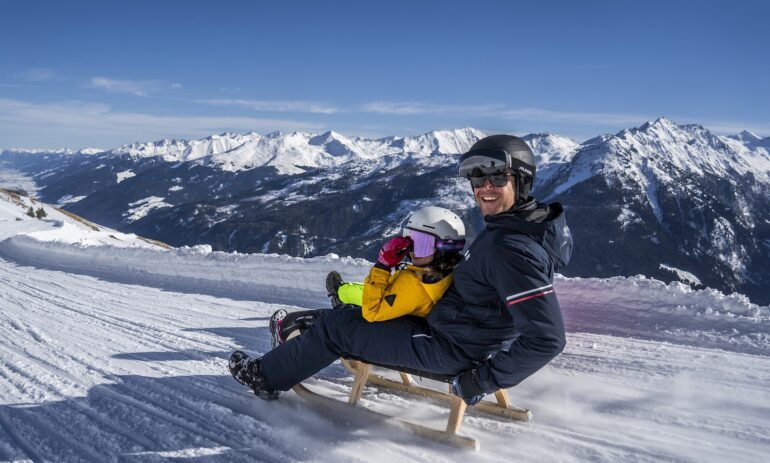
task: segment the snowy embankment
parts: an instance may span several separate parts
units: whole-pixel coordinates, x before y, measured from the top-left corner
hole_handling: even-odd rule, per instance
[[[555,285],[569,325],[568,347],[560,357],[510,392],[515,404],[533,409],[533,422],[512,423],[469,413],[461,432],[481,440],[481,452],[466,454],[416,437],[401,428],[330,415],[289,392],[276,402],[261,402],[228,376],[225,359],[234,348],[259,354],[269,349],[268,317],[276,309],[296,310],[327,304],[322,284],[327,270],[336,269],[349,279],[360,279],[369,268],[367,262],[330,256],[312,259],[210,252],[207,248],[165,249],[135,237],[74,221],[52,209],[43,221],[23,215],[27,199],[21,206],[0,200],[0,461],[163,461],[170,458],[209,461],[458,461],[676,461],[764,461],[770,452],[770,361],[768,308],[751,304],[744,298],[641,278],[559,279]],[[448,410],[444,404],[368,386],[361,405],[439,428],[444,426]],[[353,381],[340,365],[333,365],[308,382],[314,389],[342,399]]]
[[[315,307],[324,298],[323,277],[330,270],[339,269],[348,281],[362,281],[372,264],[362,259],[343,258],[333,255],[308,259],[287,256],[212,252],[209,246],[174,249],[154,247],[137,247],[89,246],[60,239],[49,231],[13,236],[0,243],[0,256],[18,263],[94,276],[112,281],[149,286],[175,291],[197,291],[207,294],[245,300],[253,299],[297,305],[303,307]],[[620,335],[760,354],[770,356],[770,309],[751,303],[746,297],[736,294],[727,296],[713,289],[695,290],[676,282],[668,284],[641,276],[604,279],[567,278],[558,275],[555,284],[570,330]]]
[[[336,268],[344,270],[349,279],[359,281],[364,278],[371,264],[363,260],[333,256],[305,259],[281,255],[255,255],[232,253],[212,252],[209,245],[167,250],[159,248],[116,248],[109,246],[86,246],[39,240],[33,235],[19,235],[0,242],[0,256],[19,263],[87,275],[124,283],[151,286],[173,291],[194,291],[236,299],[256,299],[287,303],[308,307],[316,307],[326,294],[318,275]]]

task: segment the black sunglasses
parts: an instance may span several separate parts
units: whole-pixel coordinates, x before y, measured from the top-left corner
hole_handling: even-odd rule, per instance
[[[488,179],[492,185],[496,187],[502,187],[506,185],[508,181],[508,177],[511,175],[507,172],[498,173],[487,175],[475,176],[469,177],[470,182],[473,188],[480,188],[484,186]]]

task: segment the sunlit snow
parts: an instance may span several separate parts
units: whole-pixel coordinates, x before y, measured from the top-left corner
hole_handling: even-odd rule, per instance
[[[770,390],[770,308],[751,304],[746,297],[640,277],[599,279],[557,278],[555,284],[569,330],[566,352],[510,392],[514,404],[531,408],[535,419],[528,423],[508,422],[468,412],[461,432],[481,441],[480,452],[462,451],[425,440],[401,428],[329,414],[287,391],[277,402],[263,402],[229,377],[225,359],[232,350],[243,349],[257,355],[270,348],[268,317],[277,309],[295,310],[328,306],[324,282],[327,271],[339,270],[347,281],[361,281],[372,263],[333,255],[308,259],[277,255],[212,252],[210,247],[171,249],[70,217],[49,206],[0,192],[0,415],[0,456],[9,461],[160,461],[166,459],[199,459],[209,461],[392,461],[445,462],[449,461],[516,462],[635,461],[763,462],[770,453]],[[447,406],[431,400],[367,386],[360,405],[438,428],[446,426]],[[353,381],[340,365],[332,365],[307,382],[313,389],[341,400]],[[25,214],[30,205],[47,209],[48,217],[38,220]]]

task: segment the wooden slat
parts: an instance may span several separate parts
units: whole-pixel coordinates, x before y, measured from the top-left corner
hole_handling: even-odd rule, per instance
[[[508,394],[507,390],[502,389],[495,392],[495,396],[497,400],[499,406],[503,408],[507,408],[511,407],[511,403]]]
[[[356,373],[354,381],[349,398],[349,405],[356,405],[358,401],[363,393],[364,389],[371,366],[367,364],[362,364],[358,369]]]
[[[455,434],[460,430],[467,406],[464,400],[459,397],[455,397],[451,399],[451,408],[446,430],[447,433]]]

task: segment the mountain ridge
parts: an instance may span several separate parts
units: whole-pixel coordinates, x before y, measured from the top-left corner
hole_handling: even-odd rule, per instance
[[[177,245],[211,244],[216,250],[250,252],[278,252],[307,257],[331,253],[369,258],[410,211],[431,203],[455,210],[465,221],[471,238],[483,227],[466,180],[456,177],[456,161],[484,132],[469,128],[430,132],[414,137],[359,138],[328,131],[317,135],[304,132],[212,136],[201,141],[163,141],[157,146],[138,146],[137,151],[149,156],[133,156],[124,149],[88,155],[0,155],[16,169],[34,176],[45,199],[114,228],[156,238]],[[643,274],[666,281],[689,279],[725,291],[738,291],[769,301],[770,247],[770,160],[765,141],[744,133],[729,137],[719,136],[696,124],[678,124],[663,118],[579,143],[554,133],[523,135],[532,147],[539,164],[533,192],[538,199],[564,203],[576,242],[575,258],[564,274],[583,277]]]

